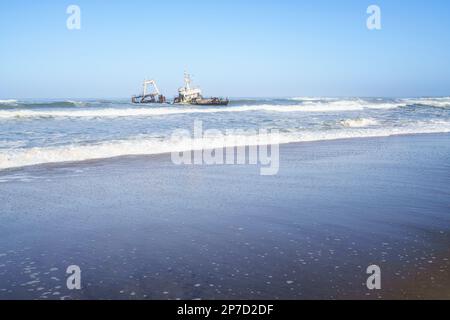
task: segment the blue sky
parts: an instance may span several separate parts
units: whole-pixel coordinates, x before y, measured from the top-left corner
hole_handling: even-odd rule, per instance
[[[274,96],[450,96],[450,1],[424,1],[404,0],[283,1],[245,0],[137,1],[113,0],[31,1],[0,1],[0,99],[15,98],[88,98],[127,97],[139,91],[142,80],[146,77],[155,78],[165,95],[172,97],[182,82],[183,70],[189,70],[206,95],[239,97]],[[372,4],[380,5],[382,16],[382,30],[372,32],[366,28],[367,7]],[[81,30],[70,31],[66,27],[66,9],[71,3],[81,7]]]

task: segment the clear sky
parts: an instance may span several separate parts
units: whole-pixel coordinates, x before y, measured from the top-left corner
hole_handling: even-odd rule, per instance
[[[0,1],[0,99],[43,98],[91,98],[126,97],[139,92],[142,80],[146,77],[155,78],[165,95],[171,98],[182,83],[183,71],[187,70],[193,74],[195,82],[203,88],[205,95],[217,95],[234,97],[281,96],[450,96],[450,1],[446,0],[354,0],[330,1],[271,0],[186,0],[182,1],[168,0],[112,0],[32,1]],[[382,30],[371,31],[366,28],[367,6],[375,4],[381,8]],[[67,30],[67,6],[75,4],[81,8],[81,30]]]

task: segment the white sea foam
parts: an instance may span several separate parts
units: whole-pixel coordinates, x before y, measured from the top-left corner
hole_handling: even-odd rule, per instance
[[[383,99],[374,99],[370,100],[358,99],[348,99],[326,98],[317,98],[300,97],[296,98],[291,98],[291,100],[303,102],[306,105],[316,105],[322,109],[328,106],[330,110],[334,109],[344,111],[348,109],[362,109],[366,108],[373,109],[389,109],[408,106],[409,105],[422,105],[436,107],[450,107],[450,97],[417,98],[412,98],[398,99],[391,102],[387,102]]]
[[[268,104],[205,108],[188,107],[186,108],[174,107],[132,108],[125,108],[121,109],[115,108],[66,110],[0,110],[0,119],[40,118],[105,118],[128,117],[145,117],[169,115],[180,114],[191,114],[241,112],[254,112],[258,111],[273,112],[328,112],[347,111],[364,110],[365,108],[376,109],[383,109],[394,108],[407,105],[403,103],[370,103],[349,100],[347,101],[339,101],[315,103],[309,102],[303,104],[289,105],[276,105]]]
[[[114,108],[94,109],[72,110],[0,110],[0,118],[6,119],[15,118],[98,118],[102,117],[106,118],[127,117],[141,117],[158,116],[178,114],[207,113],[230,112],[237,112],[254,111],[259,109],[258,106],[245,106],[241,107],[204,108],[188,108],[170,107],[148,108],[130,108],[118,109]]]
[[[352,128],[358,128],[362,127],[373,126],[378,124],[378,121],[374,119],[370,118],[358,118],[356,119],[351,119],[341,120],[340,123],[342,126]]]
[[[329,112],[352,111],[358,111],[366,109],[392,109],[400,107],[404,107],[408,105],[403,102],[394,102],[390,103],[384,102],[370,102],[362,100],[336,100],[338,101],[318,102],[306,102],[302,105],[305,107],[301,111],[314,112]]]
[[[70,100],[66,100],[65,103],[67,103],[71,104],[75,106],[80,106],[78,107],[86,106],[87,104],[87,102],[81,101]]]
[[[450,107],[450,98],[448,97],[440,97],[438,98],[430,98],[410,99],[405,99],[405,101],[406,101],[410,104],[422,105],[435,107],[442,108]]]
[[[260,136],[232,136],[227,139],[225,145],[222,137],[211,137],[195,140],[184,139],[176,140],[141,136],[135,139],[112,141],[88,145],[71,145],[55,147],[41,147],[25,149],[13,149],[0,151],[0,169],[10,168],[49,163],[69,162],[117,157],[117,156],[158,154],[189,150],[210,149],[229,146],[266,144],[273,140],[263,141]],[[442,121],[431,121],[427,122],[419,122],[400,127],[378,128],[354,128],[317,131],[298,131],[281,133],[277,136],[279,143],[283,144],[287,143],[355,138],[392,136],[397,135],[450,132],[450,122]],[[267,139],[273,139],[270,135]]]
[[[289,99],[289,100],[298,101],[328,101],[339,100],[339,98],[325,97],[294,97]]]
[[[4,100],[0,100],[0,105],[17,105],[18,101],[14,99],[8,99]]]

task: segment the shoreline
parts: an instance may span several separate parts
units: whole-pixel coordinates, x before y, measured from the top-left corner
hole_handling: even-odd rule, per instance
[[[163,152],[159,153],[127,154],[110,157],[100,158],[95,158],[83,160],[50,162],[0,169],[0,178],[3,174],[14,173],[19,171],[34,170],[32,169],[59,167],[68,167],[80,165],[80,166],[99,163],[103,162],[118,161],[129,159],[143,158],[162,157],[170,156],[171,152]],[[450,132],[432,132],[430,133],[411,133],[413,134],[405,133],[388,135],[361,137],[340,138],[305,141],[281,142],[278,146],[300,145],[298,146],[304,145],[326,143],[341,142],[357,140],[365,141],[363,140],[382,139],[399,137],[430,136],[439,136],[446,135],[450,136]],[[194,149],[181,150],[172,152],[191,152],[199,150],[194,148]],[[203,151],[213,150],[215,148],[204,148]],[[248,146],[259,146],[259,144],[251,144]],[[239,146],[229,146],[235,148]]]
[[[133,156],[65,165],[59,164],[30,167],[11,173],[18,178],[0,184],[0,231],[2,235],[0,246],[0,299],[322,299],[450,299],[450,260],[449,192],[449,177],[450,134],[426,134],[375,138],[367,138],[287,144],[280,147],[280,173],[275,176],[261,177],[256,166],[176,166],[167,155]],[[382,271],[382,291],[368,291],[365,286],[367,265],[378,264]],[[65,288],[66,267],[78,264],[82,271],[82,290],[74,292]]]

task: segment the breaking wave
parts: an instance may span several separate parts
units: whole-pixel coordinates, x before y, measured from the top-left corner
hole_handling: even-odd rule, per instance
[[[223,136],[211,136],[200,139],[179,139],[147,137],[141,137],[133,139],[112,141],[86,145],[69,145],[54,147],[39,147],[24,149],[13,149],[0,152],[0,169],[3,169],[49,163],[70,162],[109,158],[130,155],[145,155],[203,149],[211,149],[229,146],[270,144],[277,142],[281,144],[296,142],[302,142],[356,138],[379,137],[398,135],[434,133],[443,133],[450,132],[450,122],[440,121],[423,122],[413,123],[403,127],[379,128],[350,128],[345,130],[305,131],[282,132],[277,134],[259,136],[255,135],[230,135],[225,141]]]
[[[396,108],[405,104],[367,104],[340,102],[332,103],[310,104],[282,105],[274,105],[270,104],[256,105],[232,106],[227,107],[201,108],[190,107],[186,108],[172,107],[127,108],[80,109],[76,110],[0,110],[0,119],[29,118],[98,118],[103,117],[107,118],[124,117],[143,117],[158,116],[180,114],[189,114],[243,112],[255,112],[259,111],[270,112],[316,112],[321,113],[325,112],[352,111],[364,110],[365,108],[374,109]]]
[[[337,101],[317,102],[307,101],[303,104],[305,105],[304,111],[317,112],[342,111],[357,111],[367,109],[392,109],[402,107],[406,107],[408,104],[402,101],[394,102],[375,102],[360,100],[335,100]]]
[[[14,99],[8,99],[4,100],[0,100],[0,107],[3,106],[16,106],[18,105],[18,101]]]
[[[40,101],[36,102],[26,101],[21,101],[13,99],[8,100],[0,100],[0,108],[9,108],[14,107],[14,109],[28,109],[51,108],[60,108],[81,107],[90,106],[91,104],[95,104],[95,102],[73,101],[74,100],[56,101]]]
[[[340,123],[342,126],[352,128],[358,128],[362,127],[373,126],[378,124],[378,121],[374,119],[368,118],[359,118],[357,119],[353,119],[341,120]]]
[[[450,108],[450,97],[443,97],[441,98],[431,98],[411,99],[406,99],[406,101],[410,104],[426,106],[429,106],[439,108]]]
[[[354,111],[360,111],[368,109],[392,109],[410,106],[425,106],[443,108],[450,108],[450,97],[441,98],[399,99],[394,100],[376,99],[351,99],[298,97],[285,100],[270,99],[254,100],[249,99],[232,101],[232,105],[224,107],[193,107],[154,105],[146,107],[131,107],[129,102],[107,101],[71,101],[73,100],[42,102],[23,102],[15,100],[0,100],[0,119],[41,118],[91,118],[140,117],[163,116],[165,115],[205,113],[248,112],[301,112],[320,113]]]
[[[289,98],[289,100],[296,101],[330,101],[339,100],[339,98],[325,97],[292,97],[294,98]]]
[[[375,99],[348,99],[330,98],[298,97],[296,98],[291,98],[290,100],[301,102],[312,105],[316,104],[319,105],[328,105],[332,108],[334,106],[347,106],[357,108],[391,109],[393,108],[417,105],[420,105],[432,107],[450,107],[450,97],[411,98],[397,99],[391,101],[387,101],[381,98]]]

